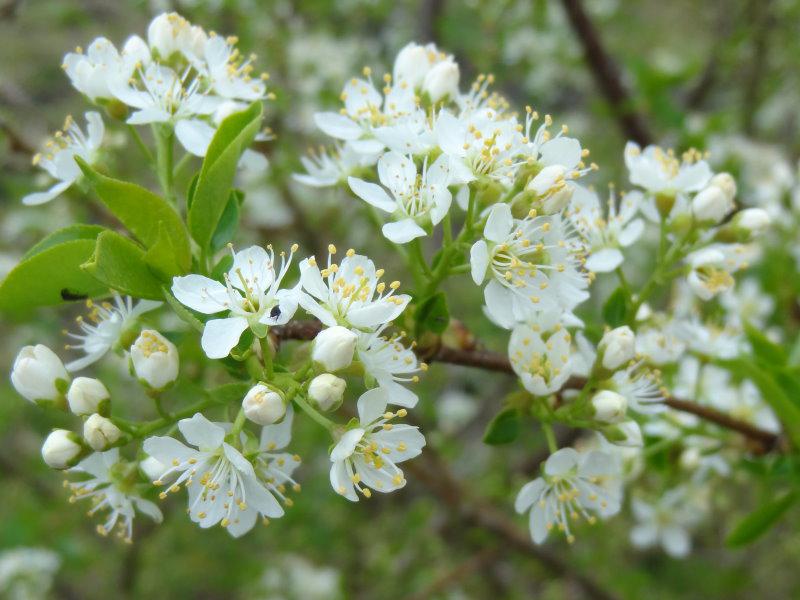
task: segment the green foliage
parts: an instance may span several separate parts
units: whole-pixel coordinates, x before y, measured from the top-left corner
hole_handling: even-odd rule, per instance
[[[446,330],[449,324],[449,313],[446,296],[443,292],[438,292],[421,301],[418,306],[415,313],[416,331],[417,337],[426,332],[431,332],[440,336]]]
[[[151,270],[146,261],[146,252],[133,241],[113,231],[105,231],[98,236],[94,253],[89,260],[81,266],[84,271],[108,287],[133,297],[153,299],[162,299],[161,283]]]
[[[625,324],[631,308],[630,297],[628,293],[623,287],[619,287],[611,294],[605,303],[602,310],[603,317],[606,323],[611,327],[617,327]]]
[[[208,248],[229,201],[231,189],[239,159],[260,128],[263,108],[260,102],[255,102],[244,111],[230,115],[220,125],[209,146],[193,193],[188,218],[189,229],[193,238],[203,248]]]
[[[176,269],[175,274],[187,271],[191,264],[191,252],[187,231],[179,214],[166,200],[144,188],[133,183],[118,180],[102,175],[94,170],[81,159],[76,157],[77,162],[104,204],[129,230],[146,247],[154,250],[156,254],[171,252]],[[154,257],[154,262],[162,266],[165,259],[161,257]],[[165,237],[169,239],[168,245],[163,242]]]
[[[0,285],[0,311],[20,313],[35,307],[60,304],[67,301],[82,299],[107,293],[107,286],[93,278],[81,269],[81,265],[92,256],[95,245],[95,239],[103,229],[99,227],[76,225],[54,232],[31,249],[7,276]]]
[[[483,436],[483,442],[489,445],[500,445],[513,442],[518,437],[521,426],[521,420],[520,411],[515,407],[506,407],[496,415],[488,425]]]
[[[726,544],[731,547],[739,547],[747,545],[755,541],[775,525],[789,508],[793,506],[797,499],[797,492],[791,491],[775,499],[769,500],[739,522],[730,533],[726,540]]]
[[[225,245],[232,241],[238,229],[240,217],[241,206],[244,201],[244,194],[237,190],[233,190],[225,207],[211,241],[211,249],[215,252],[225,247]]]

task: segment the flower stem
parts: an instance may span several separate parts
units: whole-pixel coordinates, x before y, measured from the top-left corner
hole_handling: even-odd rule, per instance
[[[270,381],[273,378],[274,374],[272,350],[267,334],[263,338],[259,338],[259,342],[261,350],[264,367],[264,374],[266,381]]]
[[[134,140],[137,146],[142,153],[146,159],[151,165],[154,163],[154,159],[153,155],[151,151],[144,142],[136,127],[132,125],[128,125],[127,127],[131,136]]]
[[[542,429],[545,435],[546,440],[548,445],[548,448],[551,453],[555,453],[558,449],[558,447],[553,429],[550,423],[544,422],[542,425]]]
[[[172,129],[165,126],[154,128],[154,135],[157,145],[156,162],[158,177],[163,193],[168,201],[175,205],[173,173],[174,147],[174,133]]]
[[[329,431],[333,431],[335,424],[330,420],[324,416],[311,406],[301,393],[296,393],[292,399],[303,411],[317,423]]]
[[[245,413],[243,407],[241,407],[233,424],[229,436],[236,442],[238,435],[242,430],[244,426],[246,419]]]

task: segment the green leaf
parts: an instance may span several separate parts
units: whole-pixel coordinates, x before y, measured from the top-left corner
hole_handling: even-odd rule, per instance
[[[98,236],[94,253],[90,260],[80,267],[93,277],[111,288],[135,297],[161,300],[163,296],[161,283],[147,265],[145,251],[134,242],[127,238],[113,231],[106,231]]]
[[[768,366],[773,367],[787,365],[788,357],[784,349],[767,338],[762,331],[754,327],[750,323],[745,323],[744,329],[748,340],[756,357],[763,363]]]
[[[487,426],[483,438],[483,442],[489,445],[500,445],[512,442],[518,437],[520,430],[521,422],[519,409],[513,407],[507,407],[498,413]]]
[[[244,111],[230,115],[219,126],[208,148],[194,191],[188,217],[189,228],[193,237],[202,248],[208,248],[227,204],[240,156],[252,141],[260,127],[262,116],[262,106],[260,101],[252,104]]]
[[[418,306],[415,312],[416,332],[418,338],[422,333],[430,331],[438,335],[442,334],[447,328],[450,320],[446,297],[443,292],[438,292],[421,301]]]
[[[149,248],[158,243],[161,226],[165,229],[167,234],[172,240],[176,264],[181,267],[181,272],[187,272],[191,264],[191,250],[187,231],[179,214],[166,200],[146,189],[135,184],[110,178],[99,173],[93,169],[79,157],[75,157],[77,162],[102,201],[108,208],[130,231],[143,245]]]
[[[105,230],[103,227],[95,225],[75,224],[53,232],[29,249],[23,256],[21,260],[25,260],[36,254],[61,243],[74,240],[95,240],[100,233]]]
[[[185,272],[177,261],[177,252],[174,246],[174,240],[169,234],[165,225],[162,223],[159,224],[159,235],[156,241],[145,253],[145,261],[155,275],[164,281],[171,283],[173,276],[180,275]]]
[[[626,322],[628,313],[630,309],[630,300],[628,294],[624,288],[619,287],[611,294],[603,306],[602,313],[605,323],[611,327],[617,327],[622,325]]]
[[[211,242],[211,251],[216,252],[225,247],[225,245],[232,241],[238,229],[240,217],[240,207],[244,198],[244,194],[237,190],[233,190],[226,205],[213,236]]]
[[[800,448],[800,406],[789,397],[782,387],[771,374],[752,362],[743,359],[721,362],[734,373],[751,379],[758,388],[763,398],[776,413],[794,446]]]
[[[247,393],[251,387],[251,383],[228,383],[212,389],[208,393],[217,402],[225,404],[240,404],[243,398]]]
[[[66,228],[53,234],[35,246],[18,265],[12,269],[0,285],[0,311],[18,313],[23,313],[34,307],[54,305],[101,295],[108,294],[108,287],[81,269],[81,265],[92,256],[96,243],[94,238],[102,228],[78,230],[74,228]],[[78,237],[84,234],[91,237]]]
[[[737,524],[726,539],[726,544],[730,547],[740,547],[751,543],[765,533],[776,524],[783,515],[795,502],[797,498],[797,493],[793,491],[785,494],[776,499],[768,501],[743,519]]]

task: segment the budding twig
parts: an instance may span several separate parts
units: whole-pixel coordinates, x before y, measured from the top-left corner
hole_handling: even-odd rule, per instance
[[[745,436],[753,445],[752,450],[757,453],[766,453],[778,446],[779,436],[707,406],[703,406],[692,401],[668,396],[664,401],[670,408],[695,415],[707,421]],[[436,348],[420,348],[416,349],[421,358],[429,362],[439,362],[513,374],[511,363],[505,355],[481,349],[462,349],[443,345]],[[292,322],[282,326],[272,328],[271,333],[279,341],[285,339],[312,340],[322,328],[320,322],[308,320]],[[565,384],[565,389],[581,389],[585,384],[585,380],[574,376]]]

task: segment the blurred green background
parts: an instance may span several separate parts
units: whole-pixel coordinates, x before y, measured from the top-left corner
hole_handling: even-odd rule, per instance
[[[310,190],[290,180],[305,149],[323,141],[311,122],[314,110],[335,108],[343,81],[367,64],[378,74],[391,69],[392,56],[409,41],[434,41],[460,61],[463,85],[482,72],[494,72],[499,90],[521,109],[526,103],[568,125],[601,167],[592,183],[625,182],[622,150],[629,133],[620,124],[619,113],[636,113],[651,140],[681,148],[693,145],[712,150],[712,162],[740,172],[744,204],[770,184],[790,194],[798,151],[800,3],[787,0],[673,1],[590,0],[584,7],[609,55],[618,63],[629,96],[625,105],[612,107],[599,89],[560,1],[315,0],[311,1],[195,0],[181,2],[1,0],[0,9],[0,276],[42,235],[76,219],[99,219],[78,189],[44,207],[23,208],[18,200],[36,185],[29,158],[47,134],[60,126],[66,114],[80,114],[88,109],[59,67],[64,53],[103,35],[120,45],[129,34],[144,35],[150,18],[162,10],[175,10],[207,29],[239,36],[241,49],[257,53],[259,67],[268,70],[277,99],[267,105],[266,121],[278,138],[262,146],[272,165],[265,177],[247,183],[247,216],[239,243],[298,241],[309,252],[328,241],[365,250],[392,273],[404,273],[342,190]],[[305,458],[299,475],[304,487],[287,516],[236,541],[220,528],[202,531],[184,518],[182,498],[165,503],[166,523],[158,528],[139,518],[132,547],[99,537],[81,505],[69,504],[59,476],[44,466],[38,452],[45,433],[60,422],[17,397],[4,376],[0,391],[0,552],[20,547],[42,547],[56,552],[61,562],[50,593],[58,598],[591,598],[575,581],[576,573],[591,576],[603,589],[621,598],[800,598],[800,538],[795,515],[747,551],[725,550],[722,541],[731,517],[746,513],[765,491],[733,481],[717,489],[716,511],[695,537],[695,553],[679,562],[656,552],[637,552],[628,545],[630,517],[624,514],[604,525],[580,530],[575,546],[553,539],[544,551],[568,571],[564,573],[526,550],[511,547],[453,504],[443,502],[448,481],[425,481],[425,462],[402,492],[352,505],[329,491],[326,440],[306,422],[296,430],[293,448]],[[482,430],[513,381],[437,365],[421,385],[419,417],[429,440],[472,494],[495,501],[526,536],[526,520],[512,515],[513,494],[532,474],[543,443],[535,431],[510,447],[488,448],[481,443]],[[42,311],[34,324],[0,323],[0,365],[7,372],[19,346],[36,341],[60,347],[64,340],[55,335],[81,310]],[[480,290],[467,285],[459,291],[465,308],[452,308],[486,344],[502,351],[504,334],[490,327],[479,314]],[[108,166],[120,175],[142,180],[144,169],[118,139],[120,150]],[[104,375],[112,380],[121,365],[106,362]],[[776,168],[790,171],[783,180]]]

